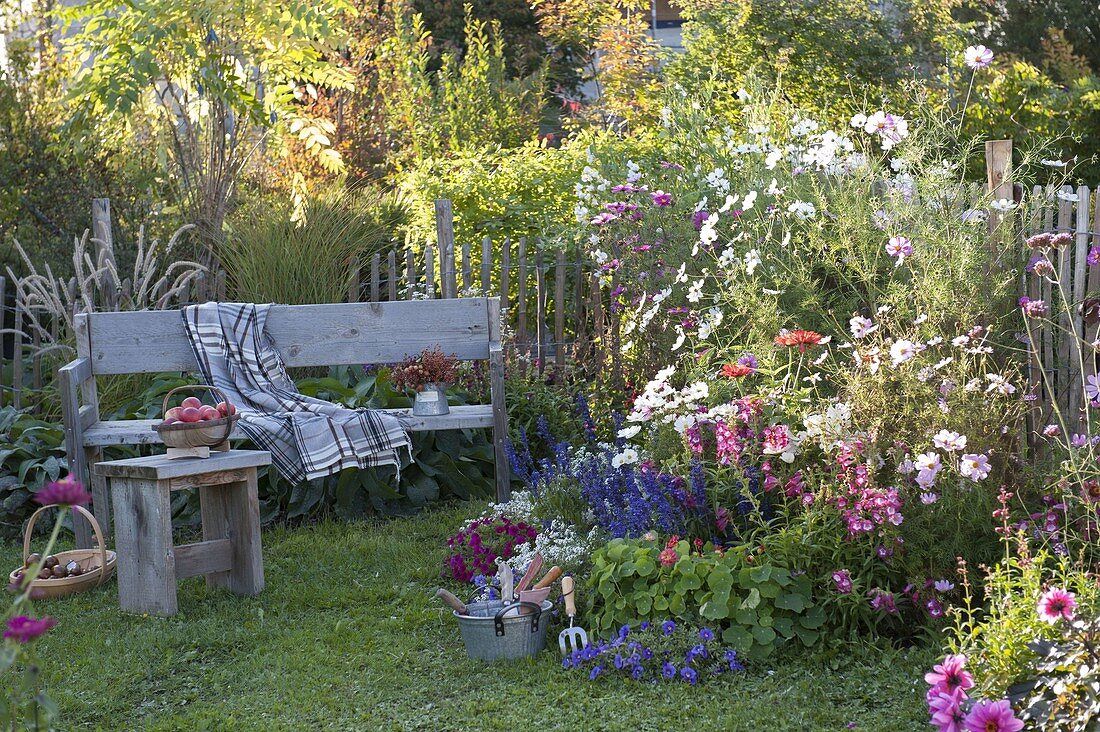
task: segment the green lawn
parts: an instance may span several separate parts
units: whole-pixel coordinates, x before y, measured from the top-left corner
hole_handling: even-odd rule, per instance
[[[933,656],[930,651],[855,650],[832,670],[820,657],[789,657],[698,687],[624,683],[614,679],[594,683],[561,669],[556,644],[533,662],[489,666],[467,660],[453,620],[431,595],[439,580],[444,540],[472,508],[440,508],[414,518],[367,524],[329,522],[302,528],[274,528],[263,534],[267,589],[259,598],[239,598],[221,591],[209,592],[200,578],[183,581],[179,589],[180,614],[170,619],[130,616],[118,611],[116,585],[38,606],[61,621],[40,645],[51,695],[61,704],[61,729],[237,730],[373,729],[394,730],[844,730],[850,721],[860,730],[927,730],[921,675]],[[6,566],[18,562],[18,549],[9,543],[0,549]]]

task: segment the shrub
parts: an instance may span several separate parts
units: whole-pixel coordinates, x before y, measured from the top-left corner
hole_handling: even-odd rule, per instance
[[[20,535],[23,521],[37,508],[29,503],[31,498],[49,482],[57,480],[67,469],[64,448],[64,433],[59,425],[43,421],[10,406],[0,408],[0,510],[0,534],[8,538]]]
[[[593,594],[591,619],[597,630],[608,631],[623,624],[666,617],[699,619],[723,625],[722,639],[749,658],[765,657],[785,642],[795,638],[808,647],[817,643],[826,614],[813,603],[811,582],[803,575],[795,575],[786,568],[756,561],[751,546],[717,550],[711,543],[694,545],[671,538],[663,548],[656,541],[615,539],[594,554],[594,567],[588,585]]]

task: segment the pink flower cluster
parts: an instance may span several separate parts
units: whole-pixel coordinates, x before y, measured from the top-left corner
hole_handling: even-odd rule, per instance
[[[880,488],[875,485],[867,466],[862,460],[863,443],[858,439],[841,444],[837,457],[838,468],[837,479],[844,491],[833,499],[834,504],[841,510],[847,526],[848,538],[852,539],[859,535],[875,533],[882,535],[887,525],[899,526],[904,519],[901,513],[902,503],[898,490],[894,487]]]
[[[967,658],[961,655],[949,655],[929,673],[925,675],[925,681],[931,686],[926,696],[932,724],[938,732],[1018,732],[1025,725],[1015,715],[1008,700],[977,700],[967,708],[968,697],[966,690],[972,688],[974,684],[972,675],[965,669]]]
[[[522,521],[514,522],[507,516],[501,515],[496,517],[483,517],[475,520],[466,528],[447,540],[447,545],[452,551],[446,563],[446,568],[453,578],[461,582],[469,582],[477,574],[490,575],[496,571],[495,562],[498,557],[505,560],[511,558],[516,548],[523,544],[534,541],[537,535],[536,529]]]

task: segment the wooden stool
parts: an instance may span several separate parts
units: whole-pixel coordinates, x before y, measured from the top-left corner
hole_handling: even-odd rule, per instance
[[[164,455],[96,463],[95,473],[108,479],[113,502],[120,603],[124,611],[171,616],[177,612],[176,580],[205,574],[208,587],[224,587],[239,595],[255,595],[262,591],[264,583],[257,488],[257,467],[271,464],[267,451],[232,450],[212,454],[209,458],[169,459]],[[175,489],[198,487],[204,541],[173,547],[170,493]]]

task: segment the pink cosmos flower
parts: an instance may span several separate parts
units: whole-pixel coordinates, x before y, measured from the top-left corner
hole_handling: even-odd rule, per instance
[[[609,212],[605,212],[597,215],[591,219],[590,224],[600,226],[605,225],[619,218],[616,214]]]
[[[666,207],[672,205],[673,201],[672,195],[662,190],[657,190],[650,194],[654,204],[659,207]]]
[[[990,465],[988,457],[983,454],[963,454],[961,458],[960,467],[960,474],[964,477],[970,478],[973,482],[978,482],[988,477],[990,470]]]
[[[941,663],[934,666],[933,670],[925,675],[925,681],[932,686],[933,691],[939,693],[950,693],[958,689],[965,690],[971,688],[974,682],[970,673],[965,670],[966,657],[962,655],[947,655]]]
[[[911,240],[906,237],[898,235],[890,238],[885,248],[888,255],[897,259],[898,266],[903,262],[905,258],[913,254],[913,248],[911,244]]]
[[[964,54],[964,63],[972,70],[978,70],[986,67],[990,65],[993,59],[993,51],[983,45],[979,44],[965,49]]]
[[[35,501],[43,505],[61,504],[66,505],[86,505],[92,500],[92,496],[84,489],[83,485],[69,477],[62,480],[49,483],[35,495]]]
[[[1062,619],[1072,620],[1076,605],[1075,594],[1059,588],[1052,588],[1041,596],[1037,608],[1040,619],[1048,623],[1055,623]]]
[[[24,616],[16,616],[8,620],[8,627],[3,634],[4,639],[14,639],[18,642],[25,644],[43,635],[51,629],[58,621],[48,616],[37,619]]]
[[[964,729],[970,732],[1017,732],[1025,726],[1014,714],[1011,705],[1007,700],[992,701],[988,700],[981,700],[976,703],[967,715],[964,722]]]

